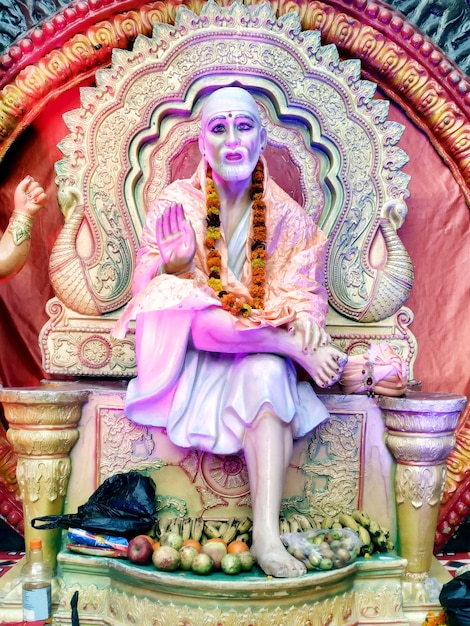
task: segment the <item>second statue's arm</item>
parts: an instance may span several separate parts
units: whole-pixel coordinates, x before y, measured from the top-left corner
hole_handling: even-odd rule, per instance
[[[44,205],[46,201],[46,195],[42,187],[31,177],[27,176],[17,186],[14,196],[14,210],[10,218],[8,228],[0,240],[0,280],[4,280],[16,274],[24,265],[29,254],[32,224],[34,216]]]

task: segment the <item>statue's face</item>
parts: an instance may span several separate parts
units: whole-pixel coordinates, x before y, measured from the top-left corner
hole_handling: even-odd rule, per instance
[[[240,88],[225,88],[219,90],[210,96],[204,106],[201,133],[199,140],[199,147],[213,171],[215,178],[219,177],[225,181],[244,181],[250,178],[260,155],[266,144],[266,131],[261,125],[258,109],[255,102],[249,93]]]

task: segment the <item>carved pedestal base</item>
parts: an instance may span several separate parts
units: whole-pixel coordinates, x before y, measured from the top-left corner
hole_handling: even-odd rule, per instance
[[[38,516],[62,514],[70,473],[70,464],[69,453],[79,437],[77,427],[82,411],[82,406],[87,400],[89,393],[83,389],[67,389],[66,385],[38,388],[0,389],[0,397],[9,425],[7,437],[18,457],[17,468],[17,478],[23,503],[26,551],[33,536],[42,539],[44,554],[51,566],[55,568],[57,551],[60,545],[61,530],[42,531],[33,529],[30,524],[31,520]]]
[[[398,398],[381,398],[379,402],[387,429],[386,443],[397,462],[395,481],[395,497],[397,508],[398,536],[398,551],[408,562],[405,574],[409,580],[423,580],[428,574],[431,564],[438,514],[445,484],[446,470],[445,461],[455,443],[454,433],[460,414],[466,403],[466,397],[449,394],[428,394],[417,392]]]
[[[70,598],[78,590],[78,608],[81,626],[103,626],[111,623],[115,626],[163,626],[181,624],[188,626],[246,626],[251,625],[274,626],[285,625],[346,626],[373,624],[408,625],[410,621],[403,615],[400,583],[405,564],[405,560],[388,556],[360,559],[357,563],[342,569],[324,573],[317,572],[293,579],[278,579],[267,577],[259,571],[234,577],[218,573],[204,578],[188,572],[165,573],[158,572],[151,566],[145,568],[132,566],[126,561],[81,556],[64,551],[58,557],[63,580],[59,607],[54,617],[54,624],[71,625]]]

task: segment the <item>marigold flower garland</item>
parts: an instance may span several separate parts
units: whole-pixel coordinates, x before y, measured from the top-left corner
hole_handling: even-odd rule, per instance
[[[446,626],[447,624],[446,615],[444,611],[445,610],[441,610],[436,616],[432,611],[428,612],[424,622],[423,621],[423,626]]]
[[[252,300],[248,303],[224,289],[221,279],[221,269],[222,261],[220,253],[215,244],[220,237],[220,202],[212,176],[212,169],[208,166],[206,177],[206,186],[207,228],[205,245],[208,250],[207,259],[209,274],[208,285],[215,291],[221,302],[224,309],[235,315],[249,316],[253,308],[260,310],[264,308],[265,286],[265,270],[267,258],[266,243],[267,232],[265,221],[266,206],[262,198],[264,190],[264,168],[262,162],[258,161],[252,175],[251,191],[253,227],[253,241],[251,249],[252,283],[249,290]]]

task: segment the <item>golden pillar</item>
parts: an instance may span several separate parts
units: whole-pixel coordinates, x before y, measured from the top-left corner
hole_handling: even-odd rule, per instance
[[[61,529],[47,530],[34,529],[31,525],[32,518],[48,515],[58,515],[62,513],[71,467],[69,453],[79,437],[77,426],[80,419],[83,405],[87,400],[89,392],[83,389],[71,388],[65,384],[31,388],[0,388],[0,401],[3,405],[8,424],[7,437],[18,457],[17,468],[17,479],[23,504],[26,552],[32,537],[42,538],[45,558],[55,570],[61,539]]]
[[[379,401],[387,429],[386,443],[396,461],[395,492],[398,532],[398,550],[400,555],[408,561],[405,576],[410,580],[420,581],[427,577],[432,563],[435,535],[439,510],[445,485],[446,473],[445,461],[455,444],[454,432],[460,415],[466,403],[466,397],[452,394],[409,392],[401,398],[382,397]]]

